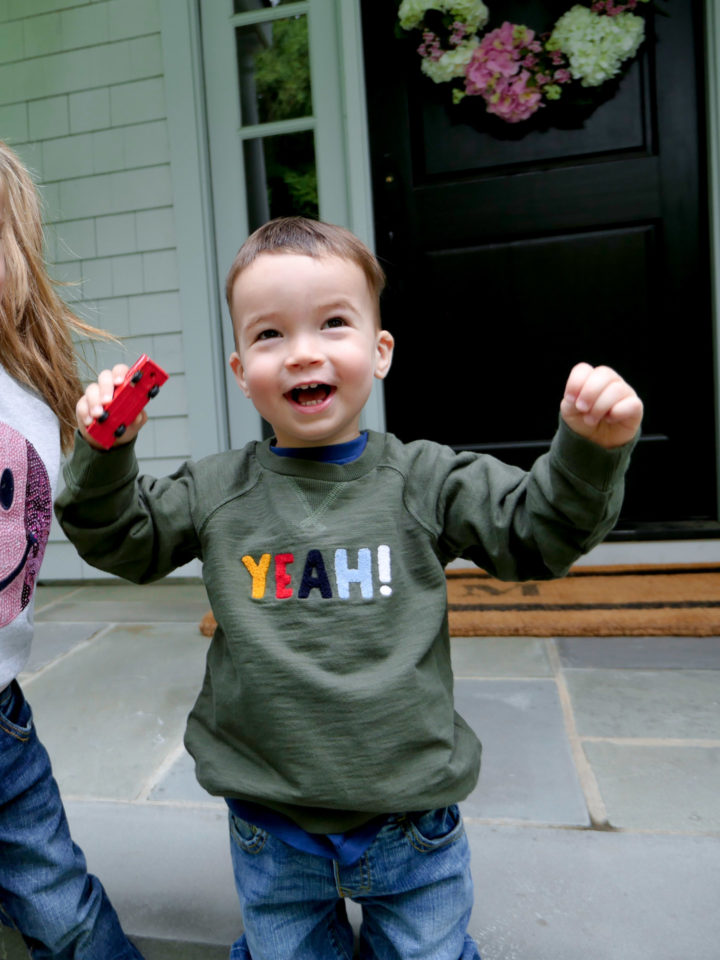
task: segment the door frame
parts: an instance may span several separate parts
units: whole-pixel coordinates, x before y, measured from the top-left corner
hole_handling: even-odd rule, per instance
[[[229,435],[222,360],[222,324],[214,247],[214,234],[205,106],[205,95],[200,38],[199,6],[197,0],[160,0],[161,25],[168,133],[170,149],[179,280],[179,295],[185,371],[193,371],[186,379],[190,452],[193,460],[229,448]]]

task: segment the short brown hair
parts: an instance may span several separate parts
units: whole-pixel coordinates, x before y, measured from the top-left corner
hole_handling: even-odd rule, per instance
[[[370,249],[350,231],[343,227],[298,216],[274,218],[259,228],[243,243],[232,264],[226,280],[226,298],[232,314],[232,290],[238,275],[263,253],[294,253],[318,258],[333,256],[353,262],[363,270],[371,293],[377,305],[379,319],[379,300],[386,281],[384,271]]]

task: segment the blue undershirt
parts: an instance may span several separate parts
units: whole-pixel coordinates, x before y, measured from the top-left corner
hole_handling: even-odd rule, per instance
[[[271,444],[270,450],[278,456],[293,458],[305,459],[342,465],[356,460],[365,449],[368,439],[367,430],[356,438],[347,442],[317,447],[282,447]]]
[[[387,819],[386,815],[377,816],[348,832],[336,834],[312,834],[302,829],[291,819],[263,805],[233,798],[226,798],[226,803],[233,814],[265,830],[296,849],[337,861],[343,866],[349,866],[357,861],[374,840]],[[337,464],[347,464],[357,459],[364,452],[368,439],[368,432],[364,432],[349,442],[318,447],[307,447],[301,448],[270,446],[271,451],[279,456],[312,460]]]

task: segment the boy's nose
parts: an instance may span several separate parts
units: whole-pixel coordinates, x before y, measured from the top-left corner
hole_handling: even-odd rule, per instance
[[[323,362],[324,356],[315,337],[308,336],[298,336],[292,340],[286,359],[286,365],[290,367],[302,367],[320,364]]]

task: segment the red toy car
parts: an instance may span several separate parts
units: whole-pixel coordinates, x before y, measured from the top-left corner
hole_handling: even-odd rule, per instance
[[[122,436],[128,425],[133,422],[147,402],[156,396],[160,388],[168,379],[168,374],[144,353],[129,370],[124,381],[116,387],[111,401],[105,406],[104,413],[87,427],[87,431],[93,439],[105,449],[110,449],[118,438]]]

